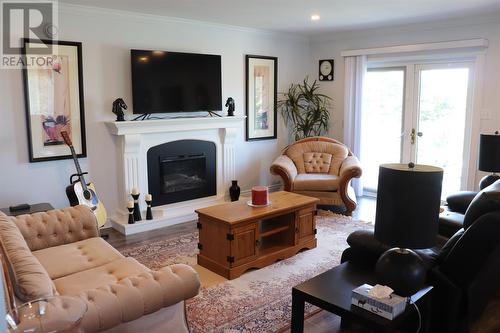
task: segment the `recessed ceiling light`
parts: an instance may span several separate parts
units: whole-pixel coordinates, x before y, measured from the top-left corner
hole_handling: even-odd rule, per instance
[[[312,14],[314,15],[311,15],[311,20],[314,21],[318,21],[320,18],[320,16],[316,14]]]

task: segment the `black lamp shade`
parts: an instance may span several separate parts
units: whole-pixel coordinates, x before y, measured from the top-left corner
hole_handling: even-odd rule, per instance
[[[490,172],[500,172],[500,135],[491,135],[481,134],[480,137],[479,167],[478,169],[481,171]]]
[[[429,248],[435,245],[438,229],[438,223],[442,186],[443,172],[442,168],[424,165],[416,165],[412,168],[405,164],[385,164],[380,166],[379,172],[375,226],[375,238],[388,246],[413,249]]]

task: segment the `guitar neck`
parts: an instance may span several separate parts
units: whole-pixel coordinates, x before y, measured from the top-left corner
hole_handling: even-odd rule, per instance
[[[71,144],[70,148],[73,160],[79,177],[82,186],[82,190],[87,191],[87,185],[82,172],[77,156],[73,146]]]

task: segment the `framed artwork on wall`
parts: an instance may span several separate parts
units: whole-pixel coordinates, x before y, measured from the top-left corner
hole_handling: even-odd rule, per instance
[[[64,131],[69,133],[78,157],[86,157],[86,148],[82,64],[82,43],[75,42],[23,39],[23,57],[28,65],[23,67],[23,72],[29,151],[29,162],[36,162],[66,159],[71,159],[71,154],[60,133]],[[37,48],[37,44],[54,44],[53,54],[40,56],[29,51]],[[44,59],[44,61],[36,62],[30,61],[30,59]]]
[[[277,74],[278,58],[274,57],[262,56],[246,55],[246,122],[246,141],[273,139],[277,138]]]

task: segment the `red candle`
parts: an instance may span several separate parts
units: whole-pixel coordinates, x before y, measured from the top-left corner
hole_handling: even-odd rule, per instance
[[[268,187],[264,186],[256,186],[252,187],[252,204],[255,205],[267,205],[269,201]]]

